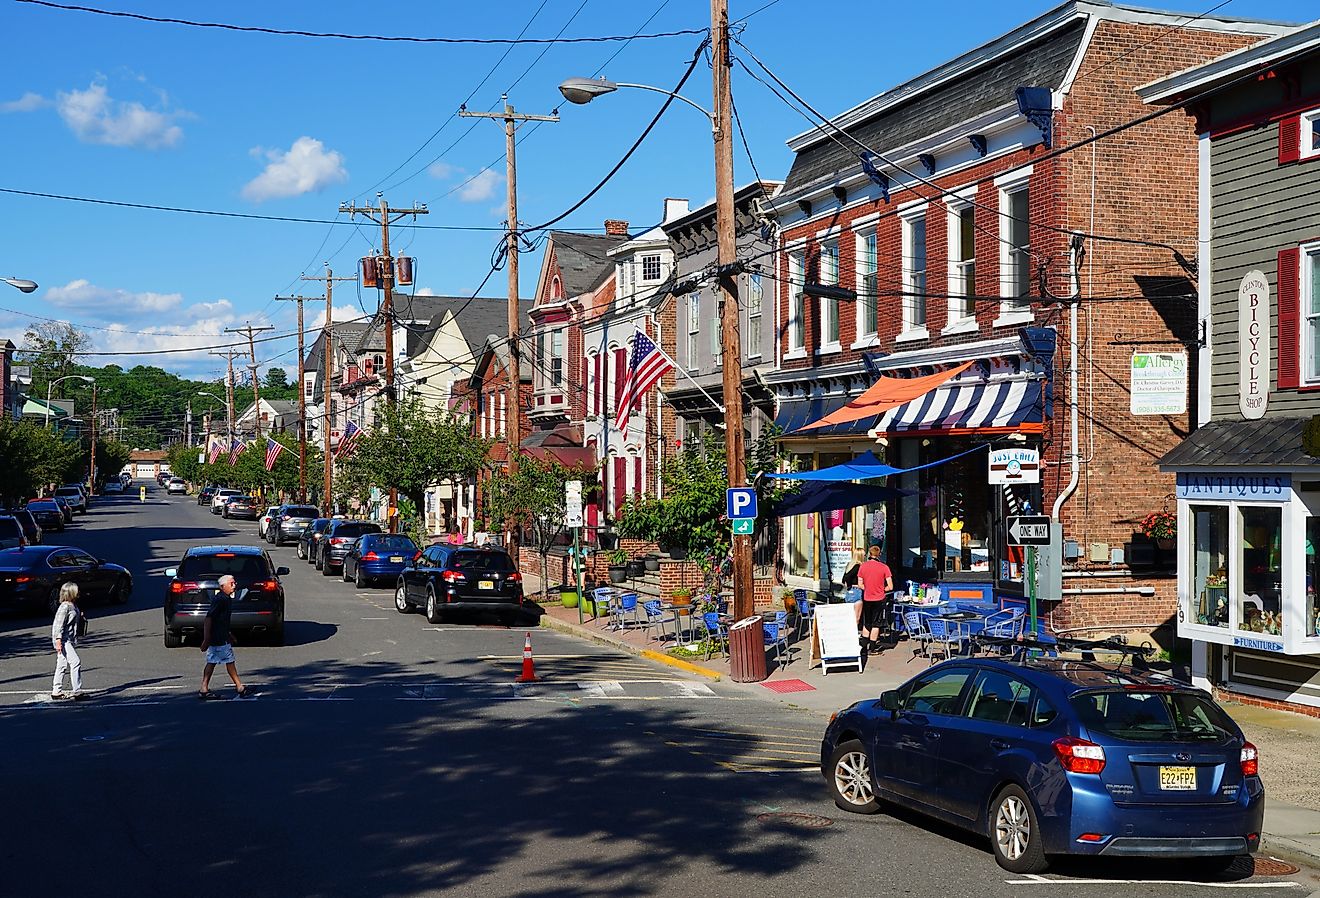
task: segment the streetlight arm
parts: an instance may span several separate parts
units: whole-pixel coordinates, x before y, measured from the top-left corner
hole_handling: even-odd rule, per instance
[[[18,289],[24,293],[32,293],[39,287],[36,282],[26,279],[7,277],[0,279],[5,283]]]
[[[717,123],[714,115],[699,104],[676,92],[645,84],[607,81],[602,79],[575,77],[567,79],[559,85],[560,93],[570,102],[580,105],[585,105],[597,97],[621,88],[629,88],[649,91],[671,97],[686,104],[702,113],[710,122],[713,130],[717,130]]]
[[[716,126],[715,116],[701,105],[677,93],[657,87],[642,84],[615,82],[618,87],[622,87],[645,90],[670,96],[701,112],[711,123],[713,130]]]
[[[44,427],[49,428],[52,391],[54,385],[62,381],[70,379],[76,379],[95,384],[95,380],[92,376],[76,375],[67,375],[60,377],[48,382],[47,396],[45,407],[45,418]]]

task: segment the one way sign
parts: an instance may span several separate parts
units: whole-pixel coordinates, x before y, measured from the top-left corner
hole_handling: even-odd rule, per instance
[[[1008,517],[1008,545],[1036,546],[1046,546],[1050,544],[1050,518],[1045,515]]]

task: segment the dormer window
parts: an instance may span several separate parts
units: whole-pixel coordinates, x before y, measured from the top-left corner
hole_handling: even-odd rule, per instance
[[[551,298],[557,300],[562,299],[563,295],[563,291],[562,284],[559,277],[557,276],[552,279],[551,288]]]
[[[653,282],[661,280],[661,257],[659,253],[653,254],[645,254],[641,256],[642,274],[642,280],[645,282]]]

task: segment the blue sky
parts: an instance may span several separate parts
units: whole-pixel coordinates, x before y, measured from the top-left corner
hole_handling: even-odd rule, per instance
[[[528,130],[519,146],[520,218],[533,225],[558,214],[582,196],[623,153],[662,102],[657,95],[625,90],[581,108],[562,102],[555,85],[575,74],[672,87],[701,39],[691,36],[621,43],[516,46],[464,46],[363,42],[262,35],[147,23],[3,2],[6,49],[0,63],[0,187],[163,205],[333,220],[341,200],[372,201],[380,188],[395,206],[429,203],[423,225],[499,229],[504,219],[503,137],[499,124],[453,116],[460,102],[478,111],[497,107],[504,89],[518,110],[543,114],[558,106],[562,121]],[[248,321],[293,331],[294,306],[270,301],[276,293],[318,293],[317,283],[298,283],[300,273],[320,274],[326,258],[343,275],[380,240],[375,228],[233,220],[105,207],[0,194],[0,272],[39,281],[37,293],[0,292],[0,335],[19,341],[31,313],[89,326],[97,350],[126,352],[221,343],[215,334]],[[782,0],[747,20],[742,40],[782,78],[823,112],[838,112],[1043,13],[1056,4],[1023,0],[905,4]],[[104,0],[103,8],[289,29],[464,37],[573,37],[702,28],[709,24],[706,0],[507,0],[497,5],[402,0],[200,4],[139,0]],[[636,229],[656,222],[666,195],[703,203],[714,195],[709,131],[699,113],[677,104],[608,187],[558,227],[599,228],[605,218],[626,218]],[[394,248],[416,257],[421,291],[467,296],[483,279],[499,231],[418,230],[401,223],[393,232]],[[781,179],[791,161],[784,139],[804,129],[804,120],[739,70],[733,92],[760,175]],[[1304,0],[1230,0],[1219,15],[1302,22],[1315,12]],[[191,376],[216,376],[219,362],[202,352],[152,358],[151,363]],[[346,285],[335,293],[344,318],[375,309],[377,294]],[[258,347],[260,363],[294,365],[293,338]],[[702,63],[683,91],[709,106],[709,69]],[[523,255],[523,294],[533,290],[540,255]],[[765,5],[768,0],[730,0],[735,20]],[[736,165],[739,184],[753,175],[740,146]],[[500,271],[482,293],[502,296],[506,277]],[[1200,0],[1179,10],[1202,13],[1216,2]],[[147,357],[91,359],[131,365]]]

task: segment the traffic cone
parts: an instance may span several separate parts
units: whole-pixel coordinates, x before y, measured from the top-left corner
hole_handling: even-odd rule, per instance
[[[524,683],[537,681],[534,669],[530,632],[528,630],[526,637],[523,653],[523,658],[521,675],[517,678],[516,682]]]

